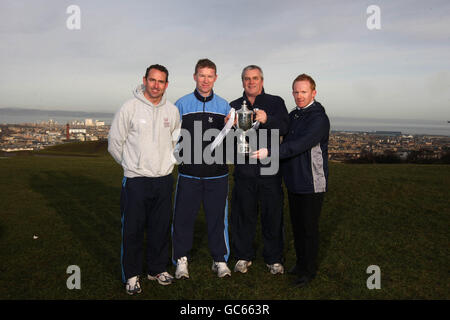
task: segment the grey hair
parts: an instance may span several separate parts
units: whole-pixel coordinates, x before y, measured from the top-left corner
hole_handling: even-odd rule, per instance
[[[264,78],[263,72],[262,70],[259,66],[255,65],[250,65],[246,67],[245,67],[242,72],[241,77],[242,81],[244,81],[244,76],[247,71],[250,70],[256,69],[260,71],[261,77],[263,80]]]

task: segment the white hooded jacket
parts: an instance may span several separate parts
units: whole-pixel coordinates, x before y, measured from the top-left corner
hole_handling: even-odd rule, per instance
[[[178,108],[166,99],[166,94],[165,92],[159,104],[154,105],[144,97],[145,86],[140,84],[134,91],[134,97],[126,102],[115,115],[110,130],[108,137],[108,151],[117,162],[122,165],[124,172],[124,176],[129,178],[140,177],[159,177],[171,174],[176,161],[173,155],[174,148],[178,139],[181,123]]]

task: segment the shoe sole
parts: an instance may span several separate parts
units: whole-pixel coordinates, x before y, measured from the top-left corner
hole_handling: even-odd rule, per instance
[[[284,274],[283,270],[282,272],[275,272],[277,273],[269,272],[273,275],[282,274]]]
[[[139,294],[143,291],[142,290],[141,288],[140,290],[136,292],[132,292],[126,291],[127,294],[133,296],[131,295]]]
[[[273,272],[270,270],[269,271],[272,275],[283,274],[284,274],[284,269],[283,271]]]
[[[211,268],[213,272],[217,274],[219,278],[223,278],[227,276],[231,277],[231,271],[227,272],[222,275],[220,275],[218,274],[218,270],[213,267]]]
[[[231,273],[226,273],[221,276],[218,275],[219,278],[230,277],[231,277]]]
[[[272,272],[272,271],[269,266],[270,265],[266,265],[267,267],[268,269],[269,267],[269,272],[274,275],[280,274],[284,274],[284,268],[282,271],[274,272],[276,273]]]
[[[221,275],[218,274],[218,269],[212,268],[212,271],[217,274],[219,278],[223,278],[227,276],[231,277],[231,271],[228,271],[224,273]]]
[[[284,269],[283,271],[273,272],[270,270],[269,271],[272,275],[283,274],[284,274]]]
[[[249,263],[248,263],[246,268],[244,269],[246,270],[237,270],[235,266],[234,271],[235,272],[239,272],[244,274],[248,272],[248,266],[249,268],[252,264],[252,263],[250,260]]]
[[[164,282],[159,280],[158,278],[150,276],[151,275],[148,275],[148,279],[152,281],[157,281],[159,284],[164,286],[172,284],[173,280],[169,282]]]

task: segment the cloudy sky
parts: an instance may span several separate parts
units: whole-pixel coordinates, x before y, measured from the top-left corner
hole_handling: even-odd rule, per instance
[[[132,89],[141,82],[146,67],[155,63],[164,64],[169,70],[168,98],[173,101],[193,90],[195,84],[192,78],[195,64],[199,58],[209,57],[217,64],[219,76],[215,86],[215,92],[230,101],[240,96],[243,92],[240,76],[242,68],[249,64],[259,64],[264,70],[266,92],[282,96],[289,110],[294,106],[291,91],[292,80],[300,73],[308,73],[316,80],[318,93],[316,99],[322,103],[331,117],[359,117],[409,119],[450,120],[450,0],[413,1],[362,0],[358,1],[266,1],[204,0],[192,1],[168,1],[44,0],[0,0],[0,107],[12,107],[69,110],[115,112],[131,95]],[[77,5],[81,11],[80,30],[68,30],[67,21],[72,16],[65,11],[71,5]],[[371,4],[380,7],[380,29],[368,30],[367,20],[374,22],[374,13],[366,10]]]

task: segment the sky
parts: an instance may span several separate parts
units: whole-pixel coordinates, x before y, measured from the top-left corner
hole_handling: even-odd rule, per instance
[[[215,93],[230,101],[242,95],[241,70],[250,63],[258,65],[264,70],[264,88],[267,93],[282,96],[289,110],[295,107],[291,87],[293,79],[301,73],[309,74],[315,79],[317,86],[316,100],[322,103],[330,117],[352,117],[386,119],[405,119],[450,120],[450,0],[417,1],[413,0],[310,1],[290,0],[268,1],[264,0],[254,1],[217,0],[180,1],[32,0],[0,0],[0,108],[11,107],[80,111],[116,112],[124,102],[132,97],[132,90],[140,83],[147,67],[158,62],[169,69],[168,99],[174,102],[182,96],[193,91],[195,87],[193,76],[195,63],[202,58],[208,58],[216,63],[218,78],[215,84]],[[80,28],[72,30],[67,27],[67,21],[73,21],[73,12],[66,12],[70,5],[77,5],[80,10]],[[379,9],[379,15],[367,8],[375,4]],[[380,29],[369,29],[368,20],[370,25],[378,22]]]

